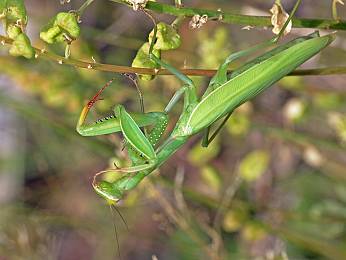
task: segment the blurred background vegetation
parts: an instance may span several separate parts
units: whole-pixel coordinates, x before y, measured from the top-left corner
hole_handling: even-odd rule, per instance
[[[9,56],[6,47],[0,47],[0,259],[119,259],[113,223],[116,225],[122,259],[209,259],[213,256],[222,259],[346,259],[346,76],[287,77],[256,98],[237,109],[218,138],[207,149],[200,147],[200,135],[196,136],[155,173],[127,196],[117,207],[127,221],[128,231],[118,215],[111,213],[106,202],[95,194],[90,184],[93,174],[108,167],[128,161],[126,153],[122,151],[122,137],[118,134],[88,138],[79,136],[74,129],[82,107],[106,81],[115,76],[117,81],[105,92],[93,111],[93,120],[105,115],[117,104],[125,104],[128,110],[140,111],[135,89],[126,78],[114,74],[72,67],[41,59],[29,60]],[[146,40],[153,24],[144,15],[125,6],[107,1],[96,1],[83,13],[81,37],[71,45],[71,53],[74,58],[105,63],[130,66],[137,50]],[[177,50],[165,52],[162,57],[177,67],[198,68],[215,68],[229,53],[248,47],[272,37],[271,30],[261,27],[245,30],[240,26],[209,22],[199,29],[191,31],[186,18],[179,30],[183,45]],[[29,18],[27,32],[34,46],[45,46],[38,36],[41,28],[56,12],[77,9],[83,1],[73,0],[62,6],[58,0],[25,0]],[[180,84],[174,76],[160,76],[151,81],[140,81],[147,111],[161,111]],[[248,0],[240,1],[194,1],[183,1],[188,6],[254,15],[268,15],[273,1]],[[346,65],[346,32],[338,32],[336,42],[303,66],[310,67]],[[298,11],[297,17],[330,18],[331,0],[305,0]],[[205,77],[193,77],[201,93],[206,88],[209,79]],[[294,29],[288,38],[307,33],[314,29]],[[182,109],[179,105],[171,116],[170,130]],[[50,50],[63,55],[65,47],[55,44]],[[159,21],[173,22],[173,16],[155,15]],[[340,5],[339,15],[346,20],[346,8]],[[295,1],[282,1],[287,10],[291,9]]]

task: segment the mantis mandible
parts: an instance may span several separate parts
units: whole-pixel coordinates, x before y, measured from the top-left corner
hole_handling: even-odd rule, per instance
[[[253,98],[268,88],[326,47],[335,39],[335,35],[331,34],[321,37],[318,32],[297,38],[285,44],[274,48],[270,51],[246,63],[235,70],[228,76],[227,71],[228,65],[235,60],[276,43],[299,5],[298,0],[293,10],[278,36],[272,40],[255,46],[249,49],[232,54],[220,65],[218,71],[211,80],[207,89],[201,98],[197,97],[196,88],[192,80],[175,68],[156,57],[152,52],[157,30],[155,24],[154,33],[149,52],[150,58],[162,67],[167,69],[182,81],[183,85],[173,96],[163,112],[137,113],[130,113],[121,105],[116,106],[114,110],[114,116],[105,118],[86,125],[85,120],[90,109],[96,101],[101,93],[109,84],[105,85],[84,108],[80,116],[77,126],[78,133],[84,136],[91,136],[122,132],[126,142],[126,146],[133,166],[126,168],[117,168],[97,173],[94,177],[92,185],[96,192],[111,203],[116,203],[123,197],[124,193],[133,189],[148,175],[170,158],[179,148],[185,144],[190,137],[200,132],[205,131],[203,146],[207,146],[211,142],[232,113],[237,107]],[[174,106],[183,97],[183,110],[174,128],[165,141],[158,147],[158,142],[166,128],[168,121],[168,114]],[[114,182],[98,181],[97,177],[106,172],[125,174]],[[210,126],[224,117],[223,121],[211,137],[209,137]],[[146,135],[140,128],[153,125],[152,130]]]

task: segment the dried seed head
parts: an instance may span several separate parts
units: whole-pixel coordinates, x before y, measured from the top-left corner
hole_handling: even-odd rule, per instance
[[[22,23],[22,21],[23,20],[20,19],[16,20],[15,24],[16,26],[21,27]]]
[[[248,25],[241,28],[243,30],[250,30],[254,28],[254,26],[253,26]]]
[[[147,4],[148,0],[128,0],[129,3],[132,4],[133,10],[136,11],[140,9],[141,9],[145,8],[146,4]]]
[[[208,15],[206,14],[205,14],[201,16],[197,14],[192,17],[190,22],[189,23],[189,27],[192,29],[196,29],[201,28],[206,22],[207,24],[208,19]]]
[[[70,3],[70,0],[60,0],[60,4],[63,5],[67,3]]]
[[[281,30],[283,27],[289,16],[289,15],[283,8],[281,4],[275,3],[274,4],[270,10],[270,11],[272,14],[271,18],[271,22],[274,28],[272,30],[273,33],[277,35],[278,35]],[[285,29],[284,34],[284,35],[288,34],[291,30],[292,26],[292,22],[291,20]]]

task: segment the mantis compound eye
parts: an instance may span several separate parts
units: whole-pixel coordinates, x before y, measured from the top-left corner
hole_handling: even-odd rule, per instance
[[[116,203],[122,198],[123,194],[116,186],[115,183],[113,183],[105,181],[101,181],[93,185],[93,187],[97,194],[114,204]]]

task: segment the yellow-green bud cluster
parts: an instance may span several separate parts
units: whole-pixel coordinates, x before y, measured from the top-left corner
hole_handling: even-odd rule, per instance
[[[23,0],[0,0],[0,17],[3,21],[5,29],[7,36],[13,40],[9,53],[14,56],[23,56],[28,59],[33,57],[35,53],[34,49],[31,45],[30,40],[25,32],[25,28],[28,20]]]
[[[161,58],[161,51],[171,50],[178,48],[181,44],[181,39],[175,28],[172,26],[162,22],[157,24],[157,29],[156,40],[153,46],[153,53],[157,58]],[[144,43],[138,51],[137,54],[132,63],[132,66],[135,67],[145,68],[158,69],[158,64],[151,60],[149,56],[149,52],[150,44],[152,40],[154,33],[154,29],[149,35],[148,42]],[[140,78],[144,80],[150,80],[155,77],[151,75],[140,75]]]

